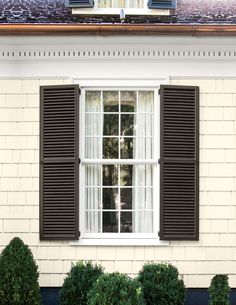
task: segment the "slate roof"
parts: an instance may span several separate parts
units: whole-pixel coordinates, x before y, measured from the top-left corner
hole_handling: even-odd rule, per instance
[[[18,23],[35,23],[33,24],[58,23],[119,23],[120,21],[118,17],[110,16],[95,16],[85,17],[72,15],[71,9],[67,8],[64,0],[0,0],[0,24],[7,23],[7,24]],[[144,17],[140,16],[132,17],[127,17],[125,22],[133,24],[139,23],[178,24],[236,24],[236,0],[178,0],[177,11],[171,11],[171,16],[153,17]]]

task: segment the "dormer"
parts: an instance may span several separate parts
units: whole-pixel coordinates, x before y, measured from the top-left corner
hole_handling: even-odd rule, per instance
[[[127,15],[169,15],[171,9],[176,9],[176,0],[66,0],[66,6],[72,8],[72,13],[78,15],[120,15],[121,10],[123,10],[124,14]]]

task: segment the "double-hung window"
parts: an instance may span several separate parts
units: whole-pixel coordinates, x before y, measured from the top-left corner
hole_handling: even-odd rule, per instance
[[[144,81],[137,81],[130,88],[125,81],[120,88],[114,81],[110,81],[111,87],[101,87],[102,81],[97,81],[97,88],[93,80],[87,86],[69,85],[47,86],[41,87],[40,100],[40,239],[45,240],[79,240],[76,244],[138,245],[143,244],[157,244],[161,240],[198,240],[199,236],[198,174],[199,168],[199,88],[192,86],[164,85],[152,84],[142,88]]]
[[[118,88],[104,89],[83,90],[82,97],[83,104],[82,117],[82,162],[81,179],[82,196],[80,201],[84,203],[84,208],[81,212],[82,236],[90,238],[100,237],[105,238],[150,237],[157,234],[158,228],[158,182],[158,149],[159,135],[157,91],[143,88],[133,89]]]

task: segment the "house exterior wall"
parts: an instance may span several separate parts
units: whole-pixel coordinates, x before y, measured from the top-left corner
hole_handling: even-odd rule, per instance
[[[192,242],[176,241],[163,246],[75,246],[67,242],[39,241],[39,86],[44,85],[73,83],[68,77],[69,70],[58,73],[58,65],[49,72],[52,76],[48,77],[42,70],[49,61],[41,62],[37,60],[31,63],[21,62],[9,62],[1,60],[0,64],[3,68],[0,83],[0,226],[0,252],[14,236],[19,236],[29,245],[39,266],[40,276],[40,287],[58,287],[62,285],[64,277],[69,270],[72,263],[81,260],[88,260],[103,265],[107,272],[119,271],[135,276],[145,262],[170,262],[178,267],[180,274],[184,275],[184,280],[187,287],[208,287],[212,276],[217,273],[228,273],[231,286],[236,280],[236,130],[236,77],[227,77],[227,72],[224,68],[220,77],[222,67],[229,67],[229,75],[235,61],[217,66],[219,76],[201,75],[194,76],[194,70],[187,68],[189,62],[179,62],[172,75],[168,71],[170,77],[169,84],[200,86],[200,240]],[[86,74],[83,69],[83,63],[77,63],[77,67],[80,73],[71,72],[74,77],[87,78]],[[137,69],[138,62],[123,62],[125,69],[123,75],[135,64]],[[208,63],[201,62],[202,74],[210,74],[212,70],[206,71]],[[153,77],[154,71],[148,76],[148,67],[143,69],[146,78]],[[99,67],[100,63],[93,62],[94,68]],[[117,63],[105,62],[109,66]],[[23,75],[24,66],[27,77]],[[4,73],[9,73],[8,77],[4,77]],[[159,71],[156,78],[161,77]],[[158,61],[152,63],[158,66]],[[22,70],[22,75],[16,75]],[[61,66],[67,63],[62,61]],[[56,63],[51,63],[52,68]],[[121,77],[123,71],[119,71]],[[163,60],[160,65],[164,64]]]

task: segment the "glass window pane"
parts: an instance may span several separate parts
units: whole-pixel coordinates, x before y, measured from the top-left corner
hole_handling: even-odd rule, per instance
[[[121,165],[120,168],[120,185],[123,186],[132,186],[133,184],[132,185],[133,173],[133,165]]]
[[[121,112],[135,112],[136,110],[136,95],[137,95],[135,91],[121,91]]]
[[[103,91],[103,96],[104,112],[118,112],[119,110],[119,92],[117,91]]]
[[[103,158],[106,159],[118,159],[118,138],[103,138]]]
[[[147,212],[143,211],[145,212],[133,212],[133,224],[134,232],[137,233],[153,233],[153,212]]]
[[[113,114],[104,114],[103,131],[103,135],[109,135],[118,136],[119,132],[119,115]]]
[[[128,3],[129,3],[129,7],[132,8],[143,8],[144,4],[144,0],[129,0]]]
[[[88,112],[100,112],[101,110],[101,91],[86,91],[85,96],[85,111]]]
[[[153,112],[154,94],[154,92],[152,91],[139,91],[138,94],[138,102],[139,112]]]
[[[144,0],[98,0],[98,8],[143,8],[144,4],[143,3]]]
[[[103,209],[118,209],[119,207],[118,193],[118,189],[116,188],[103,188],[102,193],[103,191]]]
[[[132,209],[133,191],[133,189],[131,188],[121,188],[120,191],[120,208],[123,209]]]
[[[131,233],[133,232],[132,221],[132,212],[121,212],[120,227],[121,225],[120,232],[123,233]]]
[[[132,194],[133,198],[133,209],[140,210],[153,209],[153,189],[151,188],[146,188],[139,187],[131,189],[133,190]]]
[[[86,114],[85,117],[85,135],[88,136],[100,136],[101,134],[101,115],[100,113],[98,114]]]
[[[121,138],[120,142],[121,152],[121,159],[133,159],[133,145],[134,143],[133,138]]]
[[[93,165],[88,164],[85,168],[85,180],[86,186],[101,186],[101,165]]]
[[[101,212],[99,211],[89,211],[85,213],[85,229],[86,233],[100,233],[101,231]]]
[[[86,208],[87,210],[91,210],[100,209],[101,207],[101,189],[99,188],[86,188]]]
[[[98,8],[112,8],[112,0],[98,0]]]
[[[135,188],[121,188],[120,191],[120,203],[121,209],[145,210],[149,209],[147,210],[153,209],[153,192],[152,188],[133,187]]]
[[[121,116],[121,136],[130,136],[134,135],[134,115],[132,114],[126,115],[128,114],[124,114],[122,115]]]
[[[138,124],[136,130],[136,136],[140,137],[144,137],[149,136],[149,137],[153,135],[153,115],[151,114],[140,114],[137,116],[137,120]]]
[[[153,138],[148,138],[142,137],[144,138],[136,138],[135,144],[135,158],[138,159],[152,159],[153,157]]]
[[[85,140],[85,158],[92,159],[100,159],[101,157],[101,139],[98,137],[86,137]]]
[[[153,178],[152,180],[153,174],[153,169],[152,165],[136,165],[138,166],[134,166],[133,173],[133,185],[136,186],[152,186],[153,184]]]
[[[109,186],[118,185],[118,166],[116,165],[103,165],[103,186]]]
[[[111,232],[118,233],[118,212],[103,212],[103,223],[102,228],[103,226],[103,232]]]
[[[152,165],[121,165],[120,168],[120,185],[123,186],[152,186],[153,184],[152,178],[153,174],[153,169]]]

